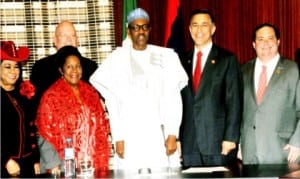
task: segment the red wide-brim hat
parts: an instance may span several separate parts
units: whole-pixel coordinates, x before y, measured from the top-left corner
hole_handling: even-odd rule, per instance
[[[22,46],[18,47],[18,49],[16,49],[16,47],[13,41],[1,41],[1,46],[0,59],[3,60],[10,60],[18,62],[22,62],[28,60],[30,54],[30,50],[28,47]]]

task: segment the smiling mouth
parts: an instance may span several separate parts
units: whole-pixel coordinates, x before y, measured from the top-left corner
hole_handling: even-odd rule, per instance
[[[9,76],[8,78],[12,80],[14,80],[18,77],[14,76]]]
[[[76,79],[80,77],[79,75],[71,75],[70,78],[76,78]]]

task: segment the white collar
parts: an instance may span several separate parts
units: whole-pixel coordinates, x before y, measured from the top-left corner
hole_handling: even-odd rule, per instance
[[[203,55],[204,56],[208,56],[209,53],[212,47],[213,43],[211,42],[209,42],[209,43],[202,48],[203,49],[199,49],[195,47],[194,48],[195,52],[197,52],[201,50],[201,51]]]

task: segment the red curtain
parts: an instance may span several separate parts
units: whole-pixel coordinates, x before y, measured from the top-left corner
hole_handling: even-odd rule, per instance
[[[185,50],[191,49],[192,45],[188,30],[189,19],[189,15],[192,10],[198,8],[206,8],[212,11],[215,17],[217,29],[215,35],[214,42],[219,45],[232,51],[238,56],[240,63],[243,63],[256,56],[252,47],[252,30],[259,24],[266,22],[271,23],[278,27],[281,35],[280,40],[281,42],[279,51],[281,55],[293,59],[296,49],[300,47],[300,13],[299,9],[300,5],[300,0],[181,0],[181,14],[183,22],[183,32]],[[137,0],[137,6],[143,8],[149,13],[152,26],[152,31],[150,37],[150,43],[163,46],[165,37],[164,29],[166,21],[166,1],[152,0]],[[115,0],[115,21],[116,27],[122,22],[122,11],[118,10],[119,6],[118,4],[122,4],[122,1]],[[116,40],[117,45],[121,45],[121,28],[116,28]]]
[[[165,0],[166,2],[166,8],[165,6],[166,11],[165,20],[166,22],[164,28],[165,33],[164,40],[164,46],[167,46],[169,39],[171,36],[172,30],[172,26],[174,23],[176,19],[178,10],[180,5],[180,0]]]

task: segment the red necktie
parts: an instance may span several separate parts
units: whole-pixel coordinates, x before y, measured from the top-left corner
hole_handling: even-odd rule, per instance
[[[193,88],[195,94],[199,86],[201,78],[201,58],[202,54],[200,50],[197,54],[197,60],[195,70],[193,76]]]
[[[267,85],[267,73],[266,68],[267,68],[266,66],[262,66],[262,70],[260,74],[259,79],[257,91],[256,97],[257,99],[257,104],[259,105],[261,102],[263,98]]]

